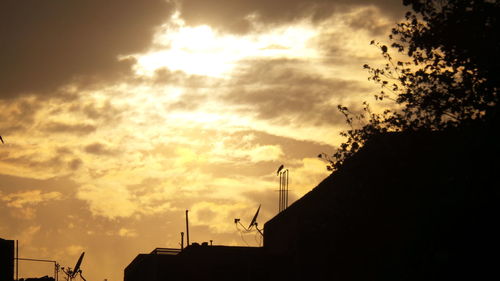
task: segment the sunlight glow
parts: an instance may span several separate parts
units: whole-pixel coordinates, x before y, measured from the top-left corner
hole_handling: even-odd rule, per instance
[[[159,45],[156,49],[144,54],[139,54],[131,56],[138,60],[134,71],[139,75],[152,76],[157,69],[166,68],[172,71],[182,71],[188,74],[223,78],[228,76],[239,61],[249,58],[268,57],[286,58],[305,57],[317,57],[316,51],[308,46],[308,42],[316,33],[313,28],[305,24],[274,29],[266,33],[253,34],[242,36],[219,34],[210,27],[205,25],[191,27],[185,26],[181,20],[175,28],[165,26],[162,31],[156,35],[155,42]]]

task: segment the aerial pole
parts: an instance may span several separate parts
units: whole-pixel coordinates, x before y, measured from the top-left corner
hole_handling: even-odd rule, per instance
[[[287,208],[288,206],[288,191],[289,191],[288,187],[289,177],[289,172],[287,168],[285,171],[286,178],[285,176],[286,181],[285,190],[285,201],[284,208],[283,210]]]
[[[18,275],[19,271],[18,266],[19,268],[19,240],[16,240],[16,267],[15,265],[16,269],[16,280],[18,280]],[[3,143],[3,140],[2,141]]]
[[[181,232],[181,252],[184,248],[184,232]]]
[[[279,209],[278,213],[282,212],[284,210],[288,207],[288,194],[289,190],[288,186],[289,178],[289,173],[288,169],[284,169],[284,165],[282,165],[278,168],[277,175],[278,177],[279,175]]]
[[[187,239],[186,247],[189,246],[190,242],[189,241],[189,228],[188,213],[189,212],[187,209],[185,214],[186,220],[186,241]]]
[[[283,179],[281,175],[281,171],[279,174],[279,212],[283,211],[282,210],[283,203],[282,196],[282,185],[283,187],[282,181]]]

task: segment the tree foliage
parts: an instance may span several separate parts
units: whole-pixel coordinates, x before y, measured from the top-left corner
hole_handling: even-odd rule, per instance
[[[412,11],[406,13],[405,20],[394,27],[389,38],[392,42],[391,47],[408,58],[402,61],[394,61],[387,46],[373,41],[372,44],[379,48],[387,63],[381,69],[364,65],[370,75],[369,79],[379,84],[382,90],[374,97],[378,101],[389,99],[393,100],[396,106],[381,113],[371,113],[368,103],[364,102],[364,114],[352,114],[344,105],[339,107],[351,129],[341,133],[347,139],[332,157],[322,154],[318,155],[329,162],[327,168],[331,170],[339,168],[341,164],[361,147],[373,135],[394,131],[429,130],[444,130],[448,128],[486,124],[497,127],[499,119],[498,115],[500,51],[499,29],[500,0],[403,0],[404,5],[410,6]],[[360,122],[361,127],[355,127]]]

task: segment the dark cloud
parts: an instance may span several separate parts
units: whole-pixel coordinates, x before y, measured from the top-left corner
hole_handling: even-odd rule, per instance
[[[97,142],[96,143],[90,144],[84,147],[84,151],[91,154],[100,155],[111,155],[116,154],[116,151],[107,147],[107,146],[101,143]]]
[[[345,97],[367,92],[367,89],[358,82],[336,78],[325,78],[320,75],[306,71],[314,66],[306,62],[291,60],[273,59],[248,62],[248,68],[241,72],[234,82],[232,90],[221,97],[225,101],[239,106],[240,110],[254,115],[258,118],[283,123],[292,123],[296,126],[317,126],[325,124],[344,124],[344,119],[336,108],[338,103]]]
[[[285,156],[284,160],[299,159],[308,158],[317,156],[318,152],[328,151],[328,152],[334,149],[332,146],[325,144],[321,144],[313,141],[301,140],[297,140],[292,138],[274,135],[265,132],[252,130],[242,131],[233,133],[232,137],[236,139],[240,139],[246,136],[251,135],[254,137],[252,141],[254,144],[261,145],[272,145],[279,144],[283,151]],[[270,171],[274,171],[278,166],[274,166]]]
[[[129,72],[132,60],[118,60],[117,56],[138,52],[148,47],[156,26],[167,20],[170,12],[170,5],[165,0],[74,0],[70,1],[64,0],[5,0],[0,3],[0,64],[0,98],[8,98],[23,94],[41,93],[52,95],[61,86],[71,82],[82,84],[112,80]]]
[[[29,146],[22,146],[14,141],[18,139],[13,139],[14,142],[8,150],[0,151],[0,162],[4,163],[11,166],[26,170],[26,168],[42,174],[44,173],[51,174],[55,172],[60,173],[67,170],[76,171],[83,163],[77,154],[76,156],[70,148],[61,146],[55,147],[49,155],[45,157],[41,156],[37,151],[37,149],[32,150],[37,144],[31,147]]]
[[[240,33],[248,32],[251,28],[251,20],[249,16],[256,16],[258,21],[265,24],[283,24],[307,17],[311,17],[315,21],[320,21],[330,17],[336,12],[343,11],[363,6],[374,6],[381,10],[385,15],[394,18],[400,17],[404,9],[401,0],[275,0],[271,1],[267,0],[256,0],[252,1],[244,0],[235,0],[231,1],[219,0],[182,0],[181,15],[186,21],[189,24],[195,25],[200,24],[208,24],[225,31]]]
[[[20,177],[2,174],[0,172],[0,190],[6,193],[11,193],[25,191],[35,189],[40,189],[46,192],[53,191],[68,191],[66,188],[70,186],[73,188],[76,188],[76,184],[69,179],[65,177],[58,177],[46,179],[35,179],[27,177]]]
[[[351,27],[356,30],[365,30],[370,32],[374,35],[385,35],[395,23],[382,20],[383,15],[379,9],[372,8],[370,9],[363,9],[358,12],[351,15],[347,20],[347,24]]]
[[[43,129],[43,130],[51,133],[66,133],[80,135],[88,134],[93,132],[97,129],[96,126],[89,124],[70,124],[59,122],[49,122]]]
[[[35,99],[18,99],[14,100],[5,100],[0,103],[0,130],[4,138],[17,132],[21,132],[32,126],[36,121],[36,115],[41,108],[42,108],[42,104]]]
[[[72,171],[73,169],[73,171],[78,169],[82,166],[83,162],[81,159],[75,159],[71,160],[68,164],[68,166]]]
[[[67,166],[65,160],[55,156],[45,159],[40,160],[36,160],[35,155],[33,154],[27,154],[19,156],[12,156],[8,154],[0,154],[0,161],[20,167],[31,169],[35,169],[40,170],[45,169],[49,171],[60,171],[60,167]]]
[[[86,116],[90,119],[95,120],[101,120],[109,122],[114,121],[119,121],[121,114],[121,110],[112,105],[108,99],[103,105],[97,105],[93,103],[88,103],[83,106],[82,110]]]
[[[120,99],[120,93],[112,93],[112,97],[108,97],[104,98],[100,101],[90,101],[76,100],[68,107],[55,109],[62,113],[72,115],[79,115],[85,117],[86,120],[91,120],[97,122],[106,126],[112,126],[118,123],[122,120],[124,113],[130,107],[123,105],[119,107],[113,104],[112,99]]]

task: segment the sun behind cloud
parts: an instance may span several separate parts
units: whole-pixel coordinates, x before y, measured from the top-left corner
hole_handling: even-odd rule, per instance
[[[284,57],[288,58],[310,56],[315,56],[314,51],[307,47],[308,42],[317,32],[305,22],[290,26],[270,30],[263,32],[241,36],[219,33],[208,25],[186,26],[183,20],[179,19],[177,13],[172,17],[172,21],[162,27],[155,37],[156,44],[154,49],[146,53],[133,55],[137,62],[134,68],[137,75],[151,76],[157,70],[161,68],[167,68],[172,71],[182,71],[188,74],[224,78],[237,66],[238,61],[249,58],[266,57]]]

